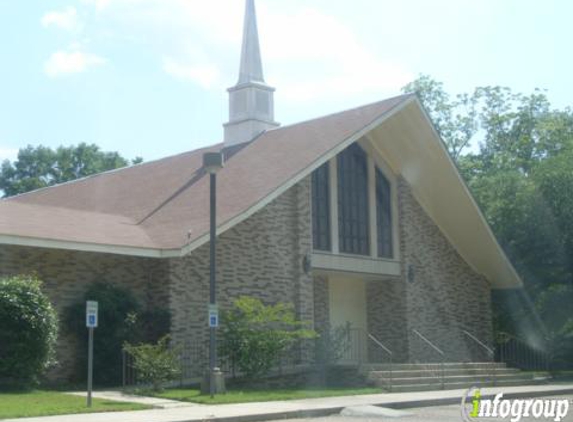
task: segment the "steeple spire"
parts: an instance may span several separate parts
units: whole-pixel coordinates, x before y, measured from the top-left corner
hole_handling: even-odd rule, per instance
[[[263,73],[254,0],[246,0],[239,78],[235,86],[228,89],[229,95],[229,122],[224,125],[224,143],[225,147],[248,142],[266,130],[279,126],[274,120],[274,89],[265,83]]]
[[[238,84],[253,82],[260,82],[264,83],[263,71],[260,50],[256,14],[254,0],[247,0],[246,5],[244,21],[244,28],[241,57],[240,71]]]

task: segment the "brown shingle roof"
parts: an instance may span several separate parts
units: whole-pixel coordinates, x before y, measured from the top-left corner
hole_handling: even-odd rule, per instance
[[[90,244],[164,250],[180,249],[208,232],[208,179],[201,168],[203,152],[221,150],[221,144],[119,170],[104,173],[76,181],[32,192],[0,201],[0,235]],[[218,175],[218,224],[224,225],[258,204],[339,145],[394,108],[408,100],[412,96],[400,96],[362,107],[289,126],[268,131],[233,154]]]

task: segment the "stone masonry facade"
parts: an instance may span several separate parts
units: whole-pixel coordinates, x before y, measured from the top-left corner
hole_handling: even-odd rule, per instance
[[[75,338],[67,333],[63,323],[63,317],[67,307],[82,301],[89,285],[94,282],[106,282],[127,287],[134,293],[141,306],[148,308],[167,308],[168,292],[165,288],[166,270],[166,262],[158,260],[106,254],[38,248],[0,245],[0,276],[10,276],[24,273],[37,275],[43,282],[43,289],[54,305],[60,319],[60,333],[56,351],[57,364],[47,376],[52,379],[67,380],[73,376],[77,367],[76,362],[77,345]]]
[[[412,331],[416,330],[437,346],[444,352],[446,361],[486,361],[491,359],[485,350],[464,334],[464,329],[491,347],[493,341],[492,332],[491,287],[487,280],[475,272],[460,256],[413,196],[410,187],[404,179],[399,178],[397,183],[401,277],[389,278],[381,276],[380,280],[370,280],[366,282],[366,295],[368,332],[392,351],[394,362],[436,362],[442,358]],[[315,312],[317,324],[328,317],[328,280],[324,277],[315,277]],[[388,362],[388,355],[380,350],[372,341],[368,341],[368,355],[371,362]]]
[[[414,362],[427,362],[436,361],[441,358],[412,331],[415,329],[440,348],[445,354],[447,361],[484,361],[489,359],[488,354],[462,331],[465,330],[485,343],[491,345],[493,341],[492,330],[491,287],[486,278],[478,274],[464,261],[415,199],[408,184],[401,177],[398,182],[400,222],[400,241],[401,261],[407,313],[407,327],[409,350],[409,361]]]
[[[312,277],[304,272],[303,259],[311,250],[310,178],[306,178],[250,217],[218,237],[217,244],[217,301],[221,310],[228,309],[236,298],[246,295],[259,298],[266,304],[284,302],[293,303],[298,317],[312,327],[314,316],[313,287]],[[207,346],[208,340],[207,303],[209,295],[209,244],[205,244],[184,258],[170,260],[169,268],[170,286],[170,304],[172,315],[172,334],[174,342],[190,352],[191,367],[184,371],[191,376],[198,374],[207,367]]]
[[[437,355],[411,331],[416,329],[443,350],[448,361],[482,361],[488,358],[461,330],[465,329],[487,344],[492,344],[492,323],[490,286],[486,279],[473,271],[459,255],[415,199],[407,183],[400,177],[398,181],[399,237],[401,277],[366,281],[366,295],[368,331],[393,351],[395,362],[429,362],[439,360]],[[81,300],[89,283],[96,281],[106,281],[123,285],[132,289],[142,304],[149,307],[166,307],[172,312],[171,330],[173,341],[189,354],[189,375],[197,376],[206,368],[208,339],[207,306],[209,287],[209,244],[205,244],[182,258],[160,259],[139,258],[106,254],[15,246],[0,246],[0,275],[10,275],[35,271],[45,283],[44,287],[61,316],[66,307]],[[303,262],[312,249],[310,177],[307,177],[247,219],[219,236],[217,244],[217,300],[221,309],[228,309],[236,298],[243,295],[258,297],[265,303],[289,302],[294,305],[298,317],[320,332],[329,327],[328,278],[305,273]],[[52,373],[52,378],[64,379],[73,373],[75,344],[63,329],[57,350],[59,365]],[[299,350],[295,361],[307,364],[311,359],[311,350]],[[376,359],[378,349],[369,343],[369,357]]]

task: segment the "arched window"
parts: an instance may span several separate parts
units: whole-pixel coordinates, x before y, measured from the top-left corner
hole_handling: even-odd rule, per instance
[[[391,189],[390,184],[382,172],[378,169],[376,169],[376,201],[377,223],[377,231],[378,257],[389,258],[393,258],[392,239],[392,224],[391,201]]]
[[[313,248],[316,250],[331,251],[331,234],[330,211],[329,173],[329,164],[327,162],[312,173],[312,208]]]
[[[339,248],[342,253],[369,255],[369,217],[368,194],[368,173],[367,156],[360,146],[355,143],[339,154],[337,159],[338,167],[338,205],[339,227]]]

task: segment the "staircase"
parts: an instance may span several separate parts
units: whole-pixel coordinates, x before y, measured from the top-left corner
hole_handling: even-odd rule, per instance
[[[445,389],[465,389],[475,386],[507,386],[539,384],[544,382],[546,378],[534,378],[533,373],[526,373],[514,368],[510,368],[504,363],[477,362],[479,363],[448,363],[416,364],[370,364],[362,365],[360,369],[370,383],[393,392],[402,392],[423,391]]]

